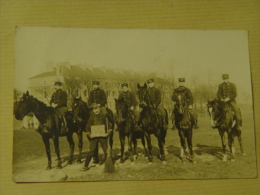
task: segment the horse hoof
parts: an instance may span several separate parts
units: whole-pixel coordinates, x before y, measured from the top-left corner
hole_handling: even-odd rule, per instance
[[[168,163],[166,161],[162,161],[162,164],[165,165]]]
[[[153,162],[148,162],[148,165],[153,165]]]
[[[51,166],[47,166],[46,170],[49,170],[53,168]]]
[[[78,161],[75,163],[80,164],[83,162],[81,160],[76,160]]]
[[[62,166],[61,165],[57,165],[57,169],[62,169]]]
[[[69,165],[73,164],[72,161],[68,161],[67,165],[68,164]]]

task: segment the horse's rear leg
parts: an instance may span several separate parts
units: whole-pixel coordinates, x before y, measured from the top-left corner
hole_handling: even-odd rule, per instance
[[[225,162],[227,161],[226,147],[225,132],[219,129],[219,133],[221,138],[223,153],[223,157],[222,161]]]
[[[75,144],[72,137],[73,135],[74,134],[71,134],[67,135],[67,141],[69,142],[70,150],[70,158],[69,156],[68,164],[72,164],[73,163],[73,159],[74,149]]]
[[[59,140],[58,136],[55,136],[53,139],[55,148],[55,152],[57,156],[57,162],[58,160],[57,169],[62,169],[61,162],[60,154],[59,145]]]
[[[82,131],[80,129],[78,133],[77,132],[78,140],[78,144],[79,152],[78,156],[77,163],[81,163],[82,155],[83,141]]]
[[[134,162],[133,153],[132,142],[133,144],[133,134],[129,133],[131,134],[128,136],[128,149],[130,153],[130,161],[133,162]]]
[[[241,130],[237,130],[237,135],[240,147],[240,150],[243,156],[245,155],[245,153],[243,149],[242,139],[241,134],[242,133]]]
[[[188,147],[190,154],[190,160],[194,163],[196,163],[196,160],[194,160],[193,148],[192,143],[192,131],[191,129],[188,133],[187,137],[187,141]]]
[[[51,163],[52,165],[50,150],[50,146],[49,137],[42,135],[42,139],[44,143],[45,147],[48,160],[48,164],[46,169],[48,170],[52,168]]]
[[[137,148],[137,142],[136,138],[133,137],[133,146],[134,146],[133,150],[133,154],[134,162],[137,158],[137,150],[136,152]]]
[[[111,150],[112,150],[113,144],[113,130],[111,134],[109,137],[109,142]]]

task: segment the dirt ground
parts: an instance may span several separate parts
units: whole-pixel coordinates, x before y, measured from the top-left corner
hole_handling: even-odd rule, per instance
[[[40,134],[36,133],[34,129],[24,130],[19,130],[19,126],[18,121],[14,121],[13,173],[13,179],[17,182],[80,181],[128,180],[150,180],[173,179],[202,179],[235,178],[253,178],[257,177],[255,145],[255,137],[252,108],[243,106],[242,110],[243,126],[242,138],[244,146],[245,156],[241,155],[237,138],[235,144],[236,151],[235,162],[231,162],[230,159],[225,163],[221,161],[222,157],[222,150],[220,137],[217,130],[210,128],[210,122],[208,117],[200,116],[198,124],[199,128],[193,130],[193,147],[197,163],[194,164],[190,162],[182,163],[179,157],[180,149],[180,143],[177,130],[168,130],[166,138],[167,160],[167,164],[163,165],[158,157],[159,151],[157,144],[157,140],[152,136],[153,153],[154,161],[153,165],[148,165],[147,160],[143,155],[143,148],[139,139],[138,144],[138,157],[133,165],[128,158],[122,165],[116,159],[115,166],[116,170],[115,173],[103,173],[104,165],[97,167],[93,167],[84,173],[79,170],[83,167],[83,163],[79,164],[75,162],[71,165],[67,165],[67,161],[69,152],[69,146],[65,137],[60,138],[60,148],[63,161],[62,165],[64,169],[56,169],[55,166],[57,165],[56,156],[54,151],[53,142],[51,142],[52,158],[54,168],[50,170],[44,170],[47,166],[47,159],[44,146]],[[120,149],[120,145],[117,131],[114,136],[113,157],[118,157]],[[88,145],[88,141],[84,135],[83,158],[83,162],[87,153]],[[77,138],[74,134],[74,140],[76,144],[75,149],[75,160],[78,152],[77,143]],[[127,152],[127,145],[125,150]]]

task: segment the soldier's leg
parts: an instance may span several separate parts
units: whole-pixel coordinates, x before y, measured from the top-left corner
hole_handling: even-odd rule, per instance
[[[99,138],[99,142],[103,150],[104,155],[100,163],[101,164],[103,164],[105,161],[107,157],[108,142],[107,138]]]
[[[167,122],[165,121],[167,121],[166,117],[167,117],[165,109],[163,108],[161,104],[159,104],[158,107],[157,107],[161,115],[163,120],[163,124],[165,128],[168,128]]]
[[[229,103],[233,109],[234,111],[237,124],[237,129],[240,130],[241,130],[241,126],[242,122],[241,115],[240,111],[235,101],[230,101]]]
[[[90,162],[95,153],[95,151],[98,146],[98,141],[95,137],[94,139],[90,139],[89,148],[89,152],[88,152],[84,166],[82,170],[84,171],[87,170]]]
[[[99,162],[98,151],[98,147],[95,147],[93,157],[93,164],[98,164]],[[88,138],[89,142],[90,145],[91,140],[92,139]]]

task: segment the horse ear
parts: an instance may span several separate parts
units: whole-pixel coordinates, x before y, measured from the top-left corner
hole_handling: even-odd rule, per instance
[[[29,91],[27,89],[26,95],[29,96]]]
[[[147,88],[147,84],[145,82],[144,87],[146,90]]]

